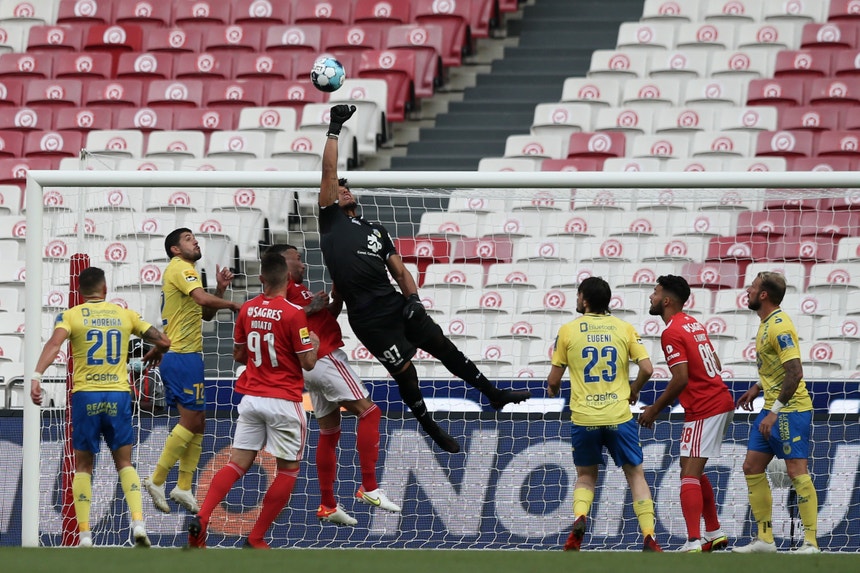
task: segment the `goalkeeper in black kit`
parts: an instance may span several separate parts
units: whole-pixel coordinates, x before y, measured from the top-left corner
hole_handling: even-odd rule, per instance
[[[344,179],[339,179],[337,171],[338,139],[342,126],[355,112],[355,106],[337,105],[331,108],[329,131],[323,155],[321,184],[319,198],[321,247],[325,262],[334,284],[347,306],[349,322],[355,334],[369,351],[381,362],[397,383],[401,397],[426,432],[443,450],[453,453],[460,452],[460,445],[433,420],[424,403],[415,366],[410,361],[419,347],[440,360],[449,371],[486,395],[493,408],[500,409],[507,404],[522,402],[530,397],[529,391],[502,390],[495,387],[479,370],[443,333],[442,329],[427,314],[419,298],[415,280],[396,251],[390,235],[381,224],[368,222],[356,214],[357,204]],[[390,282],[386,270],[390,273],[401,289],[398,293]]]

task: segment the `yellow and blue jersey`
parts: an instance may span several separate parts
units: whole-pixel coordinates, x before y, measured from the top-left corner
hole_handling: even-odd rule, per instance
[[[161,310],[163,329],[166,335],[171,341],[171,352],[182,353],[193,353],[202,352],[203,348],[202,321],[202,307],[191,298],[190,293],[197,288],[202,288],[200,277],[194,265],[178,257],[173,257],[165,270],[162,289]]]
[[[58,315],[55,322],[55,328],[62,328],[70,333],[69,339],[71,343],[74,363],[73,388],[71,392],[88,391],[130,391],[127,369],[127,355],[130,335],[142,336],[152,325],[143,321],[137,312],[103,301],[91,301],[76,306]]]
[[[797,330],[790,318],[782,309],[777,308],[760,323],[756,337],[756,350],[758,371],[764,392],[765,404],[764,409],[769,410],[773,403],[779,396],[785,376],[785,369],[783,364],[793,359],[801,359]],[[807,411],[812,409],[812,403],[805,382],[802,378],[792,398],[783,408],[782,412]]]
[[[572,422],[577,425],[592,426],[604,426],[624,423],[632,418],[628,400],[630,395],[629,361],[637,362],[650,357],[632,325],[612,315],[586,314],[560,327],[551,365],[568,368],[571,384],[570,408]]]

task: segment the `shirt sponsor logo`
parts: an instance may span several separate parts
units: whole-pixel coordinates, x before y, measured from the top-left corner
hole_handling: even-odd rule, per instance
[[[311,340],[309,334],[308,328],[304,327],[300,329],[299,334],[301,340],[303,344],[307,345],[311,344]]]

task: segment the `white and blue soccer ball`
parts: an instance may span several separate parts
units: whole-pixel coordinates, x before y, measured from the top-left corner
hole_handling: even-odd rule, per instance
[[[324,92],[333,92],[341,87],[346,77],[345,71],[341,63],[331,56],[322,56],[314,62],[310,75],[312,82],[316,88]]]

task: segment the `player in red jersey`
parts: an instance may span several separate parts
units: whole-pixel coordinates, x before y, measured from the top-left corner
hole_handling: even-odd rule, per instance
[[[321,498],[317,516],[320,520],[341,525],[354,525],[358,522],[337,503],[334,493],[334,487],[337,465],[337,449],[341,431],[341,406],[357,417],[356,440],[362,483],[355,495],[358,500],[370,506],[393,512],[400,512],[400,507],[389,500],[377,483],[376,468],[379,452],[381,411],[369,398],[369,394],[360,377],[350,365],[346,354],[342,349],[343,341],[341,328],[336,319],[342,309],[343,301],[333,290],[331,299],[325,291],[313,293],[304,285],[305,269],[300,252],[294,245],[281,244],[272,246],[266,251],[281,254],[287,262],[289,275],[286,300],[304,308],[310,328],[321,338],[317,364],[312,371],[304,373],[305,383],[320,430],[320,437],[316,454],[316,461]]]
[[[688,542],[679,550],[686,552],[711,551],[727,547],[728,540],[720,527],[712,485],[703,471],[709,458],[719,456],[723,438],[734,414],[733,397],[721,377],[721,364],[703,325],[682,310],[690,295],[690,288],[684,277],[668,275],[659,277],[651,297],[649,314],[662,317],[667,326],[661,337],[661,345],[671,373],[671,378],[664,392],[639,415],[638,421],[643,427],[651,428],[658,413],[678,399],[685,412],[680,449],[681,485],[681,505],[688,533]],[[701,535],[700,520],[704,516],[706,531]]]
[[[288,276],[286,260],[280,255],[270,254],[262,257],[260,279],[264,288],[264,293],[244,303],[237,318],[234,333],[233,358],[247,366],[236,381],[235,390],[244,395],[237,408],[239,415],[235,428],[230,461],[215,474],[200,510],[188,526],[190,547],[205,547],[207,530],[211,515],[224,499],[236,481],[242,477],[252,465],[259,451],[264,447],[276,458],[277,474],[265,494],[260,514],[247,539],[246,546],[256,548],[269,548],[263,536],[289,500],[298,474],[307,435],[307,421],[302,402],[304,382],[302,370],[312,370],[316,364],[320,340],[314,332],[309,331],[306,317],[302,309],[285,299]]]

